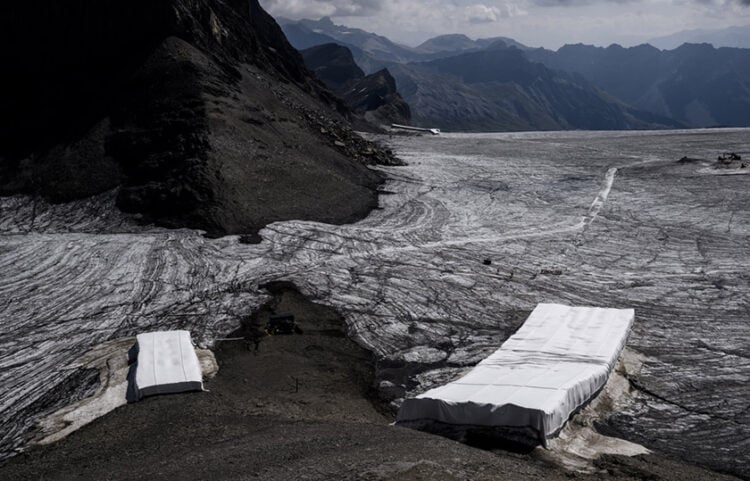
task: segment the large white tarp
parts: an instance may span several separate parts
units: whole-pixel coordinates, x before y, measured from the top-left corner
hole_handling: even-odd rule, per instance
[[[627,339],[634,317],[634,310],[587,307],[573,307],[555,304],[539,304],[522,327],[495,352],[460,379],[403,402],[396,422],[433,421],[452,425],[532,429],[543,444],[561,429],[572,413],[593,397],[605,384]]]
[[[151,395],[203,390],[201,367],[196,353],[192,344],[189,331],[179,330],[177,331],[165,331],[140,334],[136,336],[137,350],[137,364],[135,374],[135,386],[137,399]]]

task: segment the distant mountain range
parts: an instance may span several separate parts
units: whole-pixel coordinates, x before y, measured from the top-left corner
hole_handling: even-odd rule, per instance
[[[349,47],[355,47],[371,54],[378,59],[390,62],[409,62],[425,59],[419,52],[409,47],[397,44],[385,37],[359,29],[336,25],[327,16],[319,20],[305,20],[293,21],[283,18],[276,19],[292,45],[301,50],[314,46],[329,43],[337,43]]]
[[[708,43],[717,48],[723,47],[744,48],[750,48],[750,26],[734,26],[723,29],[713,30],[705,30],[701,29],[681,31],[670,35],[657,37],[649,40],[648,44],[663,50],[670,50],[678,47],[685,43]]]
[[[530,48],[511,39],[502,37],[473,40],[461,34],[437,36],[416,47],[400,45],[378,35],[334,24],[329,18],[316,21],[281,21],[282,28],[293,46],[301,48],[332,42],[349,48],[357,64],[368,74],[387,68],[396,81],[399,92],[408,103],[415,123],[451,130],[633,129],[729,126],[750,126],[750,50],[725,48],[717,49],[709,45],[686,45],[670,51],[662,51],[649,45],[627,48],[615,45],[605,48],[582,45],[567,45],[556,51]]]
[[[411,107],[413,120],[423,125],[429,125],[451,130],[550,130],[583,129],[604,130],[679,127],[673,120],[638,111],[603,93],[586,81],[564,72],[552,70],[539,63],[529,61],[520,49],[498,46],[492,49],[464,53],[432,61],[397,65],[390,68],[404,97]]]
[[[684,44],[677,49],[662,51],[649,45],[642,45],[626,49],[617,45],[604,48],[578,44],[564,46],[556,52],[541,49],[525,52],[528,58],[542,63],[548,67],[579,74],[593,84],[623,101],[639,109],[675,119],[679,122],[691,127],[730,126],[750,126],[750,49],[722,48],[717,49],[707,44]]]
[[[500,44],[499,41],[506,46],[512,46],[525,51],[530,48],[508,37],[496,37],[473,40],[462,34],[448,34],[431,38],[414,49],[426,55],[432,54],[453,53],[481,50]]]
[[[458,34],[441,35],[428,40],[416,47],[410,47],[393,42],[385,37],[359,29],[334,24],[328,16],[318,20],[304,20],[294,21],[282,17],[277,19],[287,37],[292,45],[301,50],[326,43],[338,43],[356,51],[361,51],[380,61],[402,63],[431,60],[464,52],[482,50],[500,42],[524,50],[530,48],[508,37],[497,37],[473,40],[464,35]]]

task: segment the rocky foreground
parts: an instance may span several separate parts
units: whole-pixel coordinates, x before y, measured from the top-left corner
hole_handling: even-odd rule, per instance
[[[215,349],[221,370],[207,385],[209,392],[156,397],[121,408],[56,444],[33,449],[0,467],[0,474],[4,479],[23,480],[115,479],[248,480],[364,480],[397,481],[438,480],[523,481],[527,480],[610,479],[619,481],[662,480],[729,481],[735,479],[651,455],[638,457],[604,456],[586,468],[587,474],[565,471],[541,452],[516,454],[501,450],[491,452],[416,431],[387,425],[393,419],[373,395],[373,359],[369,353],[345,337],[343,320],[334,310],[308,301],[292,287],[279,282],[267,286],[274,298],[231,335],[245,341],[225,341]],[[272,312],[295,312],[301,332],[291,336],[267,336],[262,330]]]

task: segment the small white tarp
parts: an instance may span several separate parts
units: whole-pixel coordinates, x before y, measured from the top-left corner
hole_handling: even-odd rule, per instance
[[[135,375],[135,391],[137,399],[152,395],[190,391],[203,390],[201,366],[191,340],[190,331],[178,330],[147,333],[137,335],[136,339],[137,349],[137,363]]]
[[[538,304],[523,326],[494,353],[461,378],[444,386],[432,389],[412,399],[405,400],[400,409],[396,422],[433,421],[452,425],[513,428],[531,428],[543,444],[560,430],[573,412],[587,402],[605,385],[621,351],[624,347],[634,318],[634,310],[585,307],[572,307],[555,304]]]

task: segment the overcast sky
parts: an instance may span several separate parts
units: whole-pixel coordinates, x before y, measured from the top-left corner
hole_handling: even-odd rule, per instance
[[[557,48],[563,44],[581,42],[599,45],[608,45],[615,42],[626,46],[642,42],[650,38],[688,29],[705,28],[711,29],[750,24],[750,0],[480,0],[260,0],[262,5],[273,15],[296,19],[329,16],[337,23],[381,34],[399,42],[414,45],[432,36],[448,33],[463,33],[473,38],[497,36],[511,37],[527,45]]]

